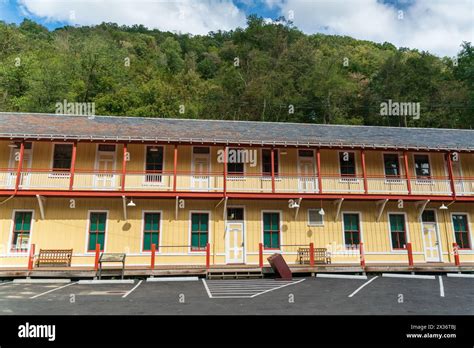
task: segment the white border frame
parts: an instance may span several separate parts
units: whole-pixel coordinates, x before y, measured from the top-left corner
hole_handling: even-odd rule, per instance
[[[403,184],[406,179],[406,173],[404,173],[405,169],[402,165],[400,158],[401,152],[391,151],[382,151],[380,153],[382,165],[382,171],[384,175],[385,183],[386,184],[390,184],[394,183],[399,184]],[[385,160],[384,155],[389,154],[396,155],[398,160],[398,169],[400,174],[398,178],[393,178],[387,177],[387,175],[385,171]]]
[[[90,251],[88,250],[89,238],[90,216],[91,213],[106,213],[106,224],[105,228],[104,245],[103,251],[99,251],[102,252],[106,252],[107,248],[108,231],[109,225],[109,210],[88,210],[87,212],[86,229],[85,244],[84,255],[90,256],[95,254],[95,249],[94,251]]]
[[[195,156],[198,157],[203,157],[201,158],[207,157],[208,163],[208,167],[207,169],[208,173],[213,173],[212,172],[212,160],[211,147],[209,146],[200,146],[195,145],[191,146],[191,156],[190,181],[190,185],[191,185],[190,189],[191,191],[204,192],[214,191],[214,189],[211,184],[212,180],[212,175],[208,174],[208,186],[207,190],[194,187],[195,183],[194,167],[195,163]],[[195,154],[193,149],[197,147],[206,147],[210,150],[208,154]]]
[[[148,144],[144,144],[143,147],[144,151],[143,158],[143,178],[142,185],[145,186],[165,186],[164,179],[164,175],[168,174],[164,174],[165,170],[166,157],[166,151],[167,149],[166,145],[157,144],[153,145]],[[163,156],[162,161],[163,162],[162,166],[161,181],[157,182],[146,182],[146,167],[147,161],[146,163],[147,149],[149,147],[161,147],[162,149]]]
[[[113,179],[112,184],[110,188],[106,187],[98,187],[97,184],[97,173],[94,174],[93,182],[94,186],[94,189],[105,190],[115,190],[117,185],[116,184],[118,174],[114,172],[116,172],[117,160],[117,156],[118,144],[98,143],[96,145],[96,152],[94,164],[94,171],[98,171],[99,169],[99,152],[103,152],[106,153],[106,151],[99,151],[99,145],[113,145],[115,146],[115,150],[113,153],[114,156],[113,161]]]
[[[427,152],[414,152],[412,153],[413,167],[413,172],[414,176],[413,178],[416,182],[416,184],[428,184],[432,185],[434,184],[433,179],[433,169],[432,162],[431,153]],[[426,155],[428,158],[428,160],[430,172],[429,178],[418,178],[416,171],[416,167],[415,156],[417,155]]]
[[[13,209],[11,217],[11,223],[9,235],[6,255],[9,256],[27,256],[29,255],[32,242],[33,233],[35,210],[33,209]],[[11,251],[11,244],[13,240],[13,232],[15,220],[14,220],[16,212],[30,212],[32,213],[30,230],[29,241],[27,251],[21,251],[19,252]]]
[[[157,250],[156,254],[160,254],[161,252],[162,240],[163,229],[162,231],[163,211],[161,210],[142,210],[141,219],[140,240],[140,247],[139,249],[141,254],[148,255],[146,254],[151,254],[151,250],[144,250],[143,248],[144,234],[144,230],[145,222],[144,217],[146,213],[160,213],[159,230],[158,251]]]
[[[244,245],[243,256],[243,263],[246,264],[247,254],[247,240],[246,219],[247,214],[246,211],[246,206],[244,205],[228,205],[225,209],[234,208],[242,208],[243,210],[243,220],[235,220],[238,224],[238,222],[242,222],[243,226],[243,241]],[[227,215],[227,210],[226,210],[225,214],[224,225],[225,231],[224,244],[225,264],[230,264],[228,263],[227,262],[227,254],[228,256],[227,249],[226,239],[227,237],[227,222],[228,224]]]
[[[211,210],[191,210],[189,211],[188,220],[188,239],[189,243],[188,254],[195,255],[205,255],[207,251],[192,250],[192,214],[195,213],[207,213],[208,215],[208,242],[210,245],[212,240],[211,237],[212,236],[211,231],[212,231],[211,222],[213,222],[212,218],[212,214]]]
[[[358,171],[358,167],[359,163],[357,153],[359,152],[356,150],[341,150],[337,151],[337,160],[339,171],[338,176],[339,174],[339,180],[340,182],[344,182],[359,183]],[[341,170],[340,155],[340,154],[346,152],[355,154],[354,155],[355,172],[355,176],[353,177],[346,177],[342,176]]]

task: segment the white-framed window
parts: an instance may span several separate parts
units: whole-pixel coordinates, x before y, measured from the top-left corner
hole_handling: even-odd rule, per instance
[[[320,214],[320,209],[308,209],[308,226],[324,226],[324,219],[323,215]]]

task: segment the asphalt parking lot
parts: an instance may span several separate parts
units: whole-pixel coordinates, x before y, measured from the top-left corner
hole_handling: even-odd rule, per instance
[[[381,276],[370,276],[366,279],[333,279],[312,277],[296,278],[289,283],[271,279],[237,280],[206,280],[170,282],[147,282],[143,280],[136,280],[130,284],[80,284],[75,281],[64,284],[48,284],[40,283],[28,284],[9,282],[0,282],[0,315],[65,314],[135,315],[150,314],[178,315],[183,314],[216,314],[220,315],[257,314],[269,315],[276,314],[324,315],[347,314],[368,315],[379,314],[408,314],[449,315],[474,314],[474,278],[451,278],[444,275],[429,279],[386,278]]]

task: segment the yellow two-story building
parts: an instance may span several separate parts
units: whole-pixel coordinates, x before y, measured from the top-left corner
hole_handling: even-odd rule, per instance
[[[474,131],[468,130],[379,127],[122,117],[0,113],[0,268],[25,268],[32,245],[38,249],[73,249],[72,266],[90,266],[94,264],[96,248],[106,252],[127,253],[127,266],[148,266],[153,245],[156,245],[155,265],[203,265],[208,257],[212,265],[244,264],[257,265],[270,254],[281,253],[290,265],[298,262],[298,249],[312,244],[316,248],[325,248],[330,252],[332,263],[360,263],[361,243],[366,264],[406,264],[408,243],[415,263],[453,263],[456,252],[463,264],[474,262],[473,238],[474,196]]]

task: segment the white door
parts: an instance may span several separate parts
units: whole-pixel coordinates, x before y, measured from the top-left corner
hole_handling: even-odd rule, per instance
[[[201,190],[206,191],[210,188],[209,165],[209,157],[206,155],[194,155],[193,162],[193,167],[192,188],[195,190]]]
[[[436,223],[428,223],[424,222],[423,225],[423,234],[425,249],[425,257],[426,261],[431,262],[440,262],[441,258],[440,247],[437,234],[437,228]]]
[[[96,169],[98,172],[95,176],[94,184],[95,188],[104,189],[111,189],[115,188],[115,177],[114,173],[115,167],[115,152],[103,151],[98,151],[97,156]]]
[[[305,157],[299,159],[299,176],[300,174],[299,183],[299,192],[315,192],[317,187],[316,177],[315,176],[314,159]]]
[[[16,183],[16,177],[17,173],[16,168],[18,167],[18,163],[17,158],[19,158],[20,148],[12,148],[10,154],[10,158],[9,165],[10,169],[14,169],[8,174],[7,183],[7,187],[14,188]],[[22,166],[22,172],[26,169],[31,169],[32,161],[32,149],[24,149],[23,161]],[[28,187],[30,180],[30,173],[21,173],[21,180],[19,184],[22,187]]]
[[[227,222],[226,227],[226,236],[225,240],[226,250],[226,263],[236,263],[240,264],[245,262],[244,257],[245,251],[244,230],[244,226],[243,222],[235,222]]]

